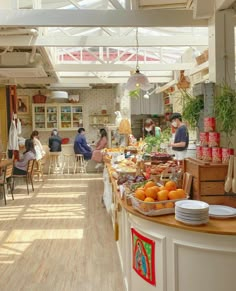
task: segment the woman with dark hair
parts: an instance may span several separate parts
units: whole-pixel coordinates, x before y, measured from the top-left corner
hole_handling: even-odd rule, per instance
[[[28,161],[36,158],[36,153],[34,148],[34,144],[32,139],[26,139],[25,142],[25,149],[26,149],[24,153],[23,152],[23,157],[18,161],[15,162],[13,171],[13,175],[24,175],[27,173],[27,169]]]
[[[41,143],[39,139],[39,132],[36,130],[34,130],[31,134],[30,138],[33,140],[35,150],[36,154],[36,160],[38,160],[42,159],[45,154],[45,151],[44,151]]]
[[[108,141],[107,134],[106,130],[103,128],[101,129],[100,130],[100,138],[98,142],[97,143],[92,155],[92,160],[97,161],[95,162],[101,163],[103,159],[102,149],[106,148],[107,146]]]

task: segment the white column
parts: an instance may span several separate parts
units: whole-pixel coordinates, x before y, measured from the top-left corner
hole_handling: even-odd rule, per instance
[[[216,12],[214,16],[209,20],[209,80],[217,84],[221,84],[224,82],[229,85],[233,88],[235,88],[235,60],[234,41],[234,15],[233,10],[227,10]]]

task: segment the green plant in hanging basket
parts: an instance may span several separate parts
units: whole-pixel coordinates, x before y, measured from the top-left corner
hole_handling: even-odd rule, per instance
[[[204,107],[204,101],[202,96],[193,96],[186,91],[184,90],[181,91],[183,98],[183,119],[188,122],[188,124],[190,128],[194,128],[198,126],[198,122],[200,117],[200,114]]]
[[[224,84],[217,87],[217,92],[218,92],[215,97],[215,115],[217,122],[220,131],[225,133],[229,144],[232,144],[231,139],[234,130],[236,130],[236,91],[226,84]]]
[[[141,89],[139,88],[136,89],[131,91],[129,91],[129,96],[131,97],[135,97],[136,98],[140,97],[140,93]]]

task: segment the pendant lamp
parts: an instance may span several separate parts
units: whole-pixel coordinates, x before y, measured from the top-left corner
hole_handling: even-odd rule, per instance
[[[129,78],[126,85],[126,89],[130,91],[133,91],[139,89],[146,90],[146,91],[153,87],[152,86],[149,82],[147,77],[144,74],[140,73],[139,67],[139,63],[138,59],[139,55],[139,51],[138,32],[138,28],[136,28],[136,72],[132,75]]]

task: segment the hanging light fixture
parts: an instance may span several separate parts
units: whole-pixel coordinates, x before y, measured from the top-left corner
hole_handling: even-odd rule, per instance
[[[139,89],[146,90],[146,91],[153,87],[152,86],[149,82],[147,77],[144,74],[140,73],[139,66],[139,61],[138,59],[139,55],[139,51],[138,32],[138,28],[136,28],[136,72],[130,76],[127,82],[126,87],[127,90],[132,91]]]

